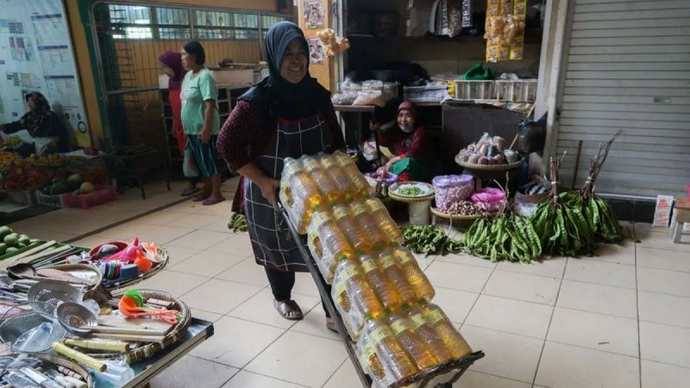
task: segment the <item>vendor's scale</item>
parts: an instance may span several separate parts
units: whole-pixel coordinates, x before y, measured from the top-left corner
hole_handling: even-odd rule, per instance
[[[345,324],[336,308],[328,290],[328,285],[321,275],[314,260],[284,209],[280,209],[293,239],[297,242],[297,246],[315,282],[320,295],[330,316],[334,317],[340,338],[354,367],[363,388],[373,387],[372,382],[365,372],[356,355],[354,345],[348,336]],[[450,388],[475,361],[485,357],[481,350],[460,359],[439,366],[425,373],[420,374],[402,382],[394,384],[385,388],[401,388],[411,386],[418,388]],[[450,379],[444,384],[434,386],[430,384],[437,384],[439,376],[450,374]]]

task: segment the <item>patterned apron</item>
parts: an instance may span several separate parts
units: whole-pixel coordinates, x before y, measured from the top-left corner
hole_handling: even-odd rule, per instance
[[[245,207],[248,225],[248,230],[257,264],[284,271],[299,272],[307,272],[308,268],[298,250],[296,243],[291,237],[281,213],[273,208],[263,196],[259,187],[247,178],[244,185],[245,195]],[[332,137],[328,127],[322,116],[320,114],[298,121],[277,120],[277,131],[261,157],[254,161],[255,165],[268,176],[280,180],[283,167],[283,159],[287,157],[298,158],[303,155],[313,155],[321,151],[329,153],[333,151],[332,146]]]

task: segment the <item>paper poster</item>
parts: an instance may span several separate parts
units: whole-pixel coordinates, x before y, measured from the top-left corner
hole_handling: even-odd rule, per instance
[[[315,64],[320,64],[324,62],[325,58],[325,49],[321,40],[317,37],[310,37],[308,38],[310,57],[310,63]]]
[[[26,113],[25,95],[34,92],[42,93],[51,105],[51,109],[59,115],[78,144],[84,146],[89,146],[88,127],[77,72],[65,11],[61,0],[2,0],[2,12],[0,12],[0,99],[2,107],[0,111],[0,124],[15,121]]]
[[[326,13],[324,4],[320,1],[316,0],[304,0],[304,12],[305,26],[307,30],[322,29],[325,25]]]

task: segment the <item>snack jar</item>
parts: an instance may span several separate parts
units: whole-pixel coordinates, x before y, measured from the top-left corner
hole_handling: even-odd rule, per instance
[[[474,179],[471,175],[464,174],[460,175],[444,175],[433,178],[432,183],[434,188],[435,194],[436,207],[439,209],[443,209],[447,208],[453,203],[464,201],[469,199],[474,190]]]

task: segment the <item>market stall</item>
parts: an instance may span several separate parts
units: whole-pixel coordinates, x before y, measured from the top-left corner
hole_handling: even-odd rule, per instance
[[[2,379],[13,386],[28,386],[21,381],[48,387],[81,387],[106,386],[143,387],[156,375],[214,333],[212,323],[194,318],[184,302],[166,292],[130,288],[139,282],[161,271],[168,262],[167,251],[153,243],[140,242],[138,238],[131,242],[108,241],[90,250],[51,241],[41,241],[16,233],[4,225],[0,230],[0,332],[0,338],[10,353],[0,357],[0,362],[7,372]]]

